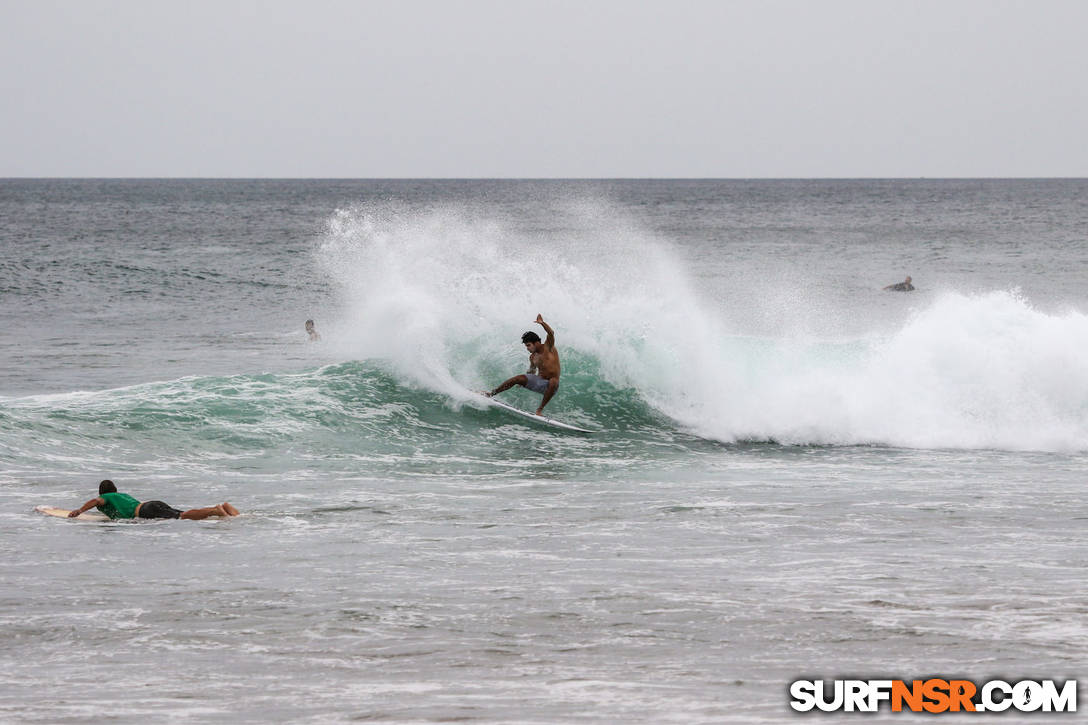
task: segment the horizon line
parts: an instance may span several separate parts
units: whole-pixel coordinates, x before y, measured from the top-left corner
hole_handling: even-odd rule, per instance
[[[697,176],[621,176],[611,177],[573,176],[567,177],[555,176],[366,176],[130,176],[0,176],[0,181],[54,180],[179,181],[882,181],[946,180],[951,181],[991,180],[1088,180],[1088,176],[807,176],[745,176],[729,177]]]

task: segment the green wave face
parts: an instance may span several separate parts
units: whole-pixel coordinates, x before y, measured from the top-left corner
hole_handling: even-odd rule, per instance
[[[622,469],[641,457],[660,458],[660,451],[709,444],[680,432],[630,390],[617,389],[595,376],[595,361],[574,357],[559,393],[548,410],[555,416],[602,431],[590,437],[533,427],[503,411],[482,405],[467,390],[460,399],[406,383],[377,363],[348,362],[299,373],[186,378],[104,391],[10,399],[0,404],[0,418],[5,430],[0,454],[14,465],[32,460],[45,469],[75,459],[107,469],[118,460],[132,465],[210,471],[223,469],[260,472],[311,470],[357,471],[360,475],[501,474],[564,464],[568,471],[583,466],[599,470],[602,460],[612,460],[611,466]],[[504,396],[511,403],[530,410],[540,396],[516,388]]]

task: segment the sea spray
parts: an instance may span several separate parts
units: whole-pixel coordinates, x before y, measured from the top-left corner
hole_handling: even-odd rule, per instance
[[[598,383],[612,394],[627,390],[686,429],[723,443],[746,440],[828,445],[880,444],[909,447],[1084,450],[1088,443],[1088,318],[1075,310],[1060,315],[1038,311],[1018,293],[1001,291],[969,295],[952,292],[917,299],[915,313],[907,320],[857,339],[816,339],[796,329],[762,337],[736,334],[730,320],[748,313],[743,309],[713,309],[697,291],[673,244],[599,205],[584,200],[554,209],[562,218],[546,233],[507,223],[496,213],[454,206],[413,209],[383,203],[339,210],[330,221],[316,259],[340,293],[339,350],[348,357],[382,360],[403,383],[442,393],[455,403],[469,400],[465,389],[487,387],[523,370],[526,362],[517,338],[539,311],[555,326],[565,362],[563,388],[553,404],[554,411],[583,412]],[[580,359],[593,369],[593,379],[571,365]],[[755,315],[762,301],[753,297],[750,311]]]
[[[578,351],[599,360],[600,375],[614,386],[636,388],[647,400],[679,401],[691,391],[687,372],[701,365],[705,375],[720,370],[721,361],[710,356],[713,339],[721,334],[713,319],[704,312],[677,258],[664,242],[634,225],[618,222],[585,201],[557,211],[573,215],[560,232],[548,236],[516,231],[488,217],[478,218],[461,209],[431,209],[414,213],[378,206],[341,210],[333,218],[317,259],[343,294],[344,351],[361,357],[386,359],[406,381],[463,397],[465,387],[492,387],[506,377],[524,371],[527,361],[518,339],[540,312],[556,329],[561,351]]]

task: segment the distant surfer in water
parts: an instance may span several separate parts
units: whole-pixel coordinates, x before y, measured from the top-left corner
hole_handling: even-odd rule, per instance
[[[912,280],[910,276],[907,276],[904,282],[892,284],[884,287],[883,291],[914,291],[914,287],[911,282]]]
[[[197,520],[215,516],[229,517],[239,515],[239,511],[228,502],[214,506],[183,511],[174,508],[161,501],[154,500],[141,502],[127,494],[118,492],[114,483],[110,480],[102,480],[99,486],[99,496],[88,501],[78,509],[70,512],[68,516],[73,518],[92,508],[97,508],[111,519],[184,519]]]
[[[510,378],[486,395],[492,397],[514,386],[519,385],[544,396],[536,412],[537,416],[542,414],[543,409],[558,390],[560,374],[560,361],[555,345],[554,331],[538,313],[535,322],[543,327],[547,336],[543,342],[535,332],[528,331],[523,334],[521,339],[529,354],[529,368],[527,373]]]
[[[305,322],[305,329],[309,337],[309,341],[320,341],[321,337],[319,333],[315,330],[315,325],[314,320],[310,319]]]

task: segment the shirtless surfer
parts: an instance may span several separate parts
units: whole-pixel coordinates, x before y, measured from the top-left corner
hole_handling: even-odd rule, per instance
[[[897,283],[886,286],[882,289],[885,291],[914,291],[914,287],[912,284],[912,278],[908,275],[904,282]]]
[[[547,335],[546,340],[542,342],[537,334],[531,331],[525,332],[521,339],[529,354],[529,368],[527,373],[510,378],[486,395],[491,398],[517,384],[543,396],[541,403],[536,411],[536,415],[542,415],[543,409],[555,394],[559,386],[560,370],[559,356],[555,346],[554,331],[538,313],[535,322],[542,326]]]

